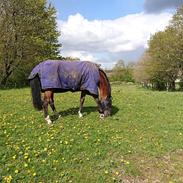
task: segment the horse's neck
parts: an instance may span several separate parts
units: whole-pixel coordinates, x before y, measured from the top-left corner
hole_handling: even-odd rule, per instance
[[[99,74],[100,72],[100,81],[99,86],[100,96],[101,100],[105,100],[110,94],[110,86],[108,82],[108,78],[107,80],[105,73],[104,75],[103,71],[100,70]]]

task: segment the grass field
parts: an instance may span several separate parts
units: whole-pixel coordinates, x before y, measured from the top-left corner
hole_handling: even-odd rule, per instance
[[[77,112],[79,101],[79,93],[67,93],[55,95],[55,104],[62,117],[55,121],[53,126],[48,126],[44,121],[42,112],[35,111],[31,103],[30,88],[23,89],[1,90],[0,93],[0,182],[69,182],[79,183],[114,182],[134,183],[157,182],[183,182],[183,93],[179,92],[157,92],[143,89],[135,85],[113,84],[112,89],[113,103],[114,107],[112,116],[104,120],[100,120],[95,103],[92,98],[88,97],[86,99],[84,111],[85,115],[82,119],[78,118]]]

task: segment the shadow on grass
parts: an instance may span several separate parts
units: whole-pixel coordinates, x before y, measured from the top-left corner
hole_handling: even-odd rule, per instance
[[[72,107],[74,108],[70,108],[64,111],[61,111],[57,113],[50,116],[50,117],[52,121],[56,121],[59,117],[60,116],[62,117],[70,115],[78,115],[78,113],[79,107]],[[84,116],[90,114],[90,113],[98,111],[97,107],[91,106],[93,107],[83,107],[83,114]],[[112,109],[112,116],[116,114],[119,110],[116,106],[113,106]]]

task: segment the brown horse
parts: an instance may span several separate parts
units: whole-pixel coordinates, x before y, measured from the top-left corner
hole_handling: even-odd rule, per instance
[[[54,93],[60,93],[70,91],[74,92],[77,91],[81,91],[79,112],[78,110],[79,117],[83,117],[82,111],[85,98],[86,95],[89,95],[93,97],[97,104],[99,113],[100,113],[100,118],[103,118],[108,116],[111,115],[112,110],[111,89],[109,81],[104,71],[101,69],[95,64],[87,62],[86,63],[82,62],[83,65],[83,63],[91,68],[95,68],[98,73],[97,88],[98,88],[96,93],[89,91],[91,90],[87,90],[87,87],[83,88],[83,86],[79,86],[79,88],[75,89],[72,87],[66,89],[60,88],[43,88],[42,84],[43,82],[40,77],[43,75],[43,70],[40,75],[37,71],[38,69],[40,73],[40,68],[32,71],[31,75],[29,77],[32,94],[33,104],[34,107],[39,110],[43,109],[44,111],[44,117],[48,124],[52,124],[52,122],[49,116],[48,111],[48,105],[50,105],[51,109],[56,113],[56,109],[54,103]],[[67,78],[70,78],[71,81],[72,79],[70,76],[73,72],[72,68],[67,72]],[[84,67],[84,72],[86,75],[84,80],[89,77],[90,72],[86,72]],[[51,71],[49,71],[43,78],[48,77],[48,76]],[[44,93],[43,100],[41,98],[41,92]],[[79,84],[82,85],[82,81],[83,79],[81,77]],[[56,77],[54,71],[54,74],[52,74],[51,78]],[[69,64],[71,64],[71,67],[74,63],[78,64],[74,62]],[[57,73],[59,69],[57,67]],[[100,94],[97,94],[98,90]],[[96,83],[92,83],[94,86],[95,84]],[[91,84],[91,80],[90,79],[90,84]],[[55,62],[58,63],[59,61]],[[79,77],[79,75],[76,76]],[[50,65],[50,60],[49,63]]]

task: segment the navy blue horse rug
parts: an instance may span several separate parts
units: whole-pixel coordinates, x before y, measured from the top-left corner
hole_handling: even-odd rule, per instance
[[[93,63],[84,61],[66,61],[52,60],[49,60],[42,62],[35,67],[32,71],[28,78],[28,79],[32,79],[38,75],[40,79],[41,83],[41,88],[43,91],[47,89],[54,89],[63,90],[74,91],[87,90],[92,94],[98,95],[99,72],[99,69],[97,65]]]

